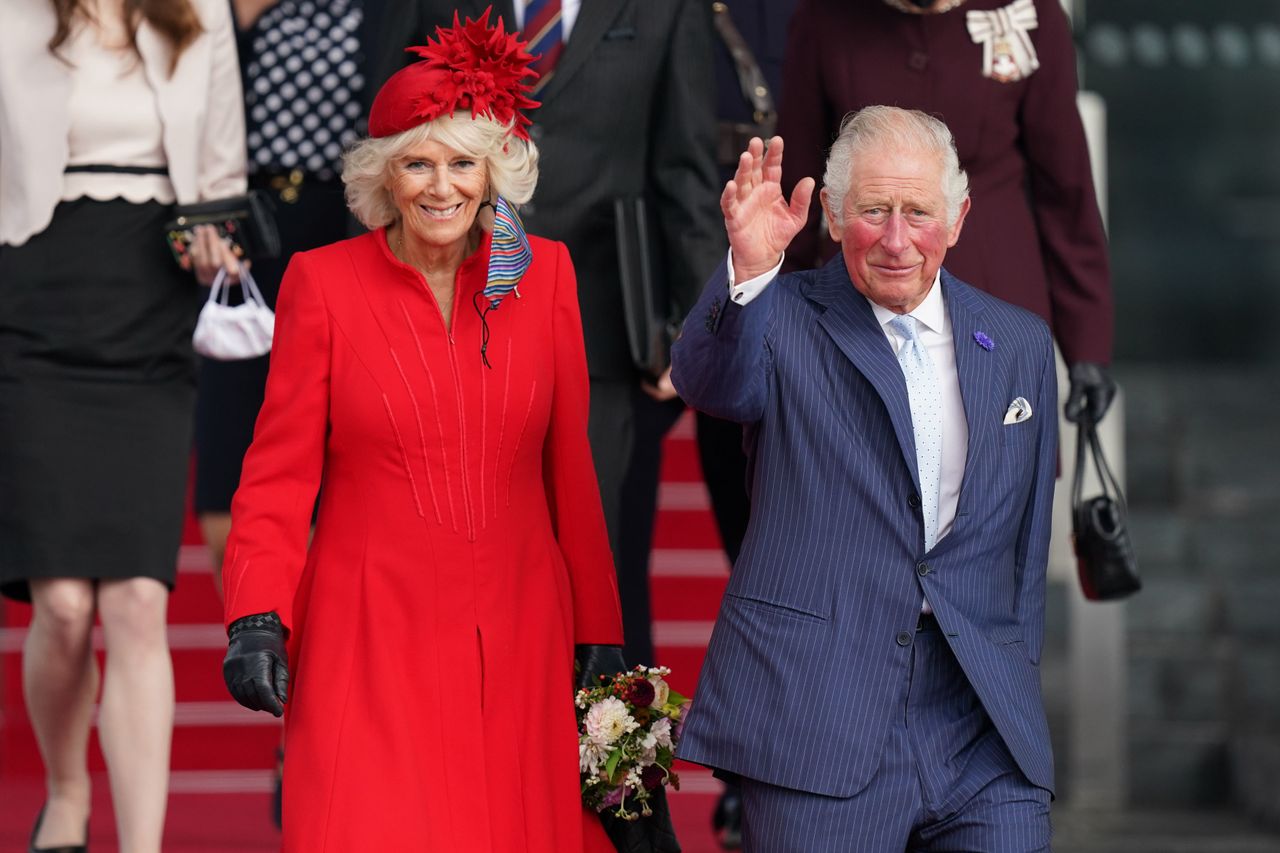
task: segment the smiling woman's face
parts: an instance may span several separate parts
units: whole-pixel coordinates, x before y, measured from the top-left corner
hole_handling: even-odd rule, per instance
[[[487,190],[487,166],[483,159],[473,157],[434,140],[427,140],[409,151],[391,164],[386,185],[399,211],[405,240],[420,243],[432,249],[445,249],[460,243],[465,244]]]

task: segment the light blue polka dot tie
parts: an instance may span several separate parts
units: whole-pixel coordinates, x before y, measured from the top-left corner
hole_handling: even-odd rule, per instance
[[[942,400],[938,380],[928,353],[917,332],[917,321],[909,315],[900,315],[889,323],[905,341],[898,351],[897,356],[906,381],[914,433],[919,476],[926,551],[931,549],[936,542],[938,529],[940,476],[942,449]]]

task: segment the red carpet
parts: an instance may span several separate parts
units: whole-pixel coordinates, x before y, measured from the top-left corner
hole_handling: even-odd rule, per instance
[[[189,521],[179,565],[180,573],[169,616],[178,700],[172,762],[173,775],[165,844],[166,853],[194,853],[198,851],[264,851],[277,849],[278,836],[268,819],[270,772],[279,725],[272,717],[240,708],[225,694],[220,665],[226,642],[206,556],[193,520]],[[651,576],[658,662],[671,667],[673,687],[692,695],[710,630],[728,574],[702,481],[688,416],[679,423],[667,440]],[[22,703],[20,651],[30,608],[5,602],[0,609],[0,851],[25,849],[30,825],[44,797],[40,761]],[[683,790],[670,798],[676,825],[686,853],[705,853],[718,849],[711,836],[709,815],[721,786],[702,768],[682,766]],[[107,781],[95,742],[91,749],[91,763],[96,772],[91,837],[94,853],[116,850]]]

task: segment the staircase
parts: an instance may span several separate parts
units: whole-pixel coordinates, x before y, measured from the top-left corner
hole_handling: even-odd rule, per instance
[[[177,586],[170,603],[169,632],[175,671],[177,704],[172,757],[171,794],[165,849],[171,853],[274,850],[279,838],[267,819],[274,753],[280,737],[279,720],[243,709],[230,699],[221,680],[221,663],[226,641],[208,557],[193,518],[189,517],[179,558]],[[692,696],[728,570],[701,479],[691,418],[686,413],[666,439],[651,571],[657,662],[671,667],[673,688]],[[6,601],[0,604],[0,804],[0,850],[21,849],[43,798],[42,767],[21,697],[21,648],[31,608]],[[671,797],[672,810],[686,853],[715,850],[708,818],[721,785],[704,769],[685,764],[681,770],[682,790]],[[91,839],[96,853],[116,849],[107,784],[95,736],[89,755],[95,778]],[[100,632],[95,632],[95,645],[101,654]]]

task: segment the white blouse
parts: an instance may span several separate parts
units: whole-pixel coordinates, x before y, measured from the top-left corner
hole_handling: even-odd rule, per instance
[[[98,62],[114,63],[109,72],[79,73],[47,49],[58,22],[50,0],[0,0],[0,244],[18,246],[47,227],[66,188],[65,168],[72,162],[112,160],[143,165],[167,164],[172,195],[180,205],[226,197],[245,192],[245,141],[242,94],[230,5],[226,0],[191,0],[203,28],[172,69],[173,52],[166,38],[146,21],[139,23],[136,34],[138,62],[133,51],[117,54],[89,46],[79,60],[98,70]],[[137,191],[137,175],[94,177],[90,194],[120,195],[123,179]],[[97,98],[93,93],[98,86],[111,86],[111,99]],[[75,96],[81,105],[72,116],[73,87],[90,86]],[[161,128],[161,157],[155,153],[156,120]],[[122,83],[130,94],[120,97],[118,90]],[[157,197],[162,191],[151,183]]]
[[[69,165],[166,166],[162,124],[154,90],[147,79],[139,56],[130,48],[121,17],[109,13],[98,15],[98,25],[82,23],[64,45],[63,54],[72,66],[69,106]],[[170,205],[176,198],[168,175],[72,172],[64,174],[61,200],[72,200],[86,196],[98,200],[123,199],[135,203],[153,200]]]

